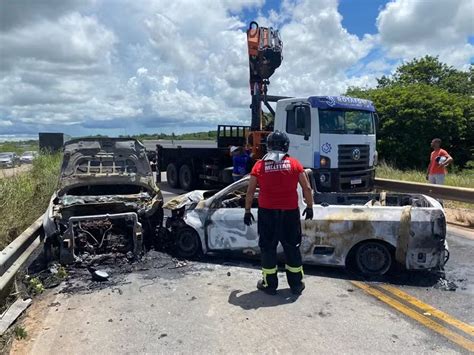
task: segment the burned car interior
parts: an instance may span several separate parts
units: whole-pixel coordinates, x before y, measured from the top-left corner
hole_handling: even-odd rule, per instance
[[[315,190],[313,196],[315,204],[325,206],[331,205],[362,206],[394,206],[431,207],[431,203],[422,195],[397,193],[388,193],[384,191],[371,193],[320,193]],[[245,208],[245,197],[248,185],[248,180],[244,179],[242,181],[228,188],[224,196],[213,201],[211,208]],[[258,193],[259,189],[257,188],[251,208],[258,208]],[[312,180],[312,173],[307,171],[307,175],[314,190],[315,182]]]
[[[64,152],[57,192],[53,195],[44,220],[45,238],[45,250],[52,258],[54,252],[62,263],[70,263],[85,255],[93,255],[103,253],[132,253],[136,255],[142,252],[145,247],[150,246],[155,238],[157,226],[161,226],[163,218],[162,206],[163,202],[162,195],[154,180],[144,146],[136,140],[127,138],[104,138],[81,138],[68,141],[64,147]]]
[[[221,199],[216,201],[215,208],[245,208],[246,191],[247,191],[248,184],[243,184],[233,191],[231,191],[227,194]],[[254,196],[252,204],[252,208],[258,208],[258,195],[259,189],[257,188]]]

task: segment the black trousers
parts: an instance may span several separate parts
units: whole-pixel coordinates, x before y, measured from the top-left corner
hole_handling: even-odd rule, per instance
[[[277,266],[277,247],[279,242],[281,243],[285,254],[286,270],[288,283],[291,288],[296,288],[300,286],[302,281],[303,276],[302,259],[300,251],[301,237],[301,226],[299,209],[289,210],[278,210],[259,208],[258,213],[258,223],[259,245],[261,252],[262,269],[264,285],[269,288],[275,289],[278,287]]]

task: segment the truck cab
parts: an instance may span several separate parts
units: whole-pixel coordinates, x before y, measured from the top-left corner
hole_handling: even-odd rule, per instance
[[[299,160],[305,168],[311,168],[314,173],[318,191],[324,192],[367,191],[372,190],[375,173],[375,166],[377,158],[375,129],[376,125],[376,118],[374,105],[371,101],[362,99],[340,96],[313,96],[304,98],[291,98],[278,100],[275,113],[274,129],[284,132],[290,137],[290,143],[289,154]]]

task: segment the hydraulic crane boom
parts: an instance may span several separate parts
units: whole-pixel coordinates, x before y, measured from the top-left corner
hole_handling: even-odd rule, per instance
[[[249,26],[247,33],[250,79],[249,77],[250,90],[252,98],[251,107],[252,116],[251,125],[251,131],[248,138],[248,142],[252,147],[252,153],[255,158],[259,158],[263,155],[264,151],[262,144],[266,136],[270,133],[270,126],[262,127],[262,101],[274,117],[274,112],[272,108],[268,103],[267,90],[269,83],[269,79],[280,65],[283,58],[282,53],[283,45],[279,35],[279,31],[272,28],[261,27],[253,20]]]

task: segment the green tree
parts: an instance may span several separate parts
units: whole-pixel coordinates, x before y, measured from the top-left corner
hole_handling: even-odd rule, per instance
[[[377,149],[381,158],[401,168],[426,168],[430,149],[429,144],[432,138],[437,137],[443,139],[443,145],[452,155],[457,166],[463,168],[469,160],[473,160],[474,146],[474,113],[473,66],[467,71],[460,71],[439,61],[437,57],[425,56],[425,57],[402,64],[391,77],[383,76],[379,78],[377,88],[369,89],[350,87],[346,95],[369,99],[374,102],[380,118],[380,124],[377,132],[378,144]]]
[[[396,85],[424,84],[438,87],[452,93],[456,93],[464,95],[474,95],[474,86],[473,78],[474,70],[472,64],[469,71],[460,71],[444,63],[440,62],[438,57],[427,56],[407,62],[398,67],[392,77],[383,76],[377,80],[378,84],[377,88],[382,88],[391,87]]]
[[[471,97],[454,94],[435,86],[423,84],[412,84],[404,86],[400,85],[384,88],[365,90],[353,88],[348,91],[348,95],[372,100],[376,106],[380,119],[380,125],[377,133],[378,139],[377,149],[381,158],[401,168],[426,168],[430,149],[429,144],[432,138],[439,137],[444,141],[443,145],[452,155],[457,166],[462,167],[472,158],[472,149],[474,145],[474,101]]]

